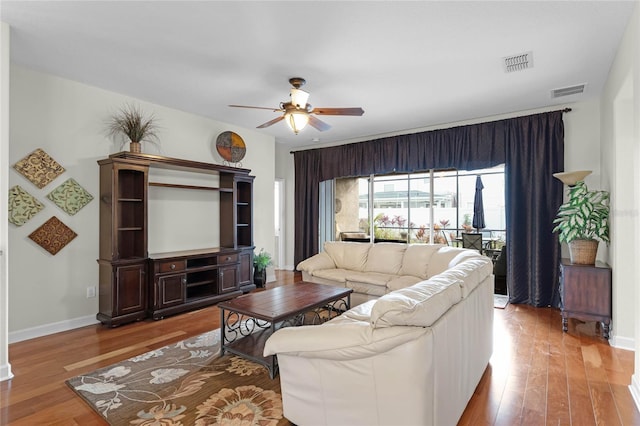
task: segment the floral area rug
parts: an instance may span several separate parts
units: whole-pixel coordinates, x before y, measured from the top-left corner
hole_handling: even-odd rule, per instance
[[[283,416],[279,377],[271,380],[265,367],[230,354],[220,357],[220,330],[218,329],[129,359],[117,364],[69,379],[66,383],[111,425],[161,425],[165,426],[210,425],[292,425]]]

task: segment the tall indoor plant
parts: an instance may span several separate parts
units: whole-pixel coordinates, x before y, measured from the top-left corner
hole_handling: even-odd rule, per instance
[[[270,254],[262,249],[261,249],[259,253],[254,255],[254,261],[253,259],[254,269],[254,284],[258,287],[264,287],[267,281],[266,276],[266,270],[268,266],[272,265],[272,258]]]
[[[108,125],[108,131],[110,136],[115,136],[124,135],[130,140],[130,152],[141,152],[141,143],[145,141],[150,142],[157,142],[157,126],[155,117],[153,115],[145,116],[140,109],[140,108],[132,104],[127,104],[116,113],[111,116]]]
[[[609,203],[610,197],[609,192],[600,190],[589,190],[584,181],[578,181],[574,186],[570,186],[568,190],[568,201],[560,206],[554,224],[556,224],[553,231],[559,233],[559,241],[568,243],[572,263],[583,264],[594,264],[597,253],[598,240],[609,244]]]

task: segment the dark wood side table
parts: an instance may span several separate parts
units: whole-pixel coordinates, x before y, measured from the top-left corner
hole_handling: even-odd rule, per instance
[[[567,331],[568,318],[570,317],[586,321],[598,321],[602,323],[602,332],[605,339],[609,339],[609,331],[612,314],[612,287],[611,282],[612,272],[610,267],[605,263],[597,261],[595,265],[586,265],[572,264],[569,259],[562,258],[561,265],[560,288],[563,332]]]

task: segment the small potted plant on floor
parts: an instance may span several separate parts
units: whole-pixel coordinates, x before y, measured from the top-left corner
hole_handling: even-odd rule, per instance
[[[609,244],[609,191],[589,190],[583,181],[578,181],[574,186],[570,186],[568,190],[569,200],[560,206],[556,218],[553,223],[557,224],[552,231],[559,233],[559,241],[568,243],[570,252],[571,262],[577,264],[594,264],[597,254],[598,240]]]
[[[157,142],[157,131],[156,118],[152,115],[144,116],[139,107],[131,104],[127,104],[119,110],[116,114],[112,115],[108,123],[108,132],[110,136],[115,137],[121,135],[126,136],[130,142],[130,152],[141,153],[141,143],[145,141],[154,143]]]
[[[266,270],[268,266],[272,265],[272,258],[270,254],[261,249],[259,253],[254,255],[254,261],[253,259],[254,269],[254,283],[256,287],[261,288],[265,285],[267,280],[266,275]]]

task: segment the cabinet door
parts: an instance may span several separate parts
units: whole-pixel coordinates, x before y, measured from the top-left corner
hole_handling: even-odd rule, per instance
[[[230,265],[219,268],[219,292],[220,294],[238,289],[238,265]]]
[[[586,265],[563,265],[561,275],[561,293],[563,310],[578,313],[609,317],[611,316],[611,270],[608,268],[599,268]]]
[[[159,299],[157,302],[159,308],[161,308],[183,304],[185,302],[186,286],[186,274],[174,275],[162,276],[158,278],[158,295]]]
[[[115,316],[125,315],[145,311],[146,307],[146,293],[145,264],[134,264],[136,265],[116,266],[115,271],[115,275],[114,312]]]
[[[241,251],[239,255],[240,264],[239,267],[239,284],[240,286],[253,284],[253,273],[252,269],[253,265],[253,248],[249,248],[251,249]]]

